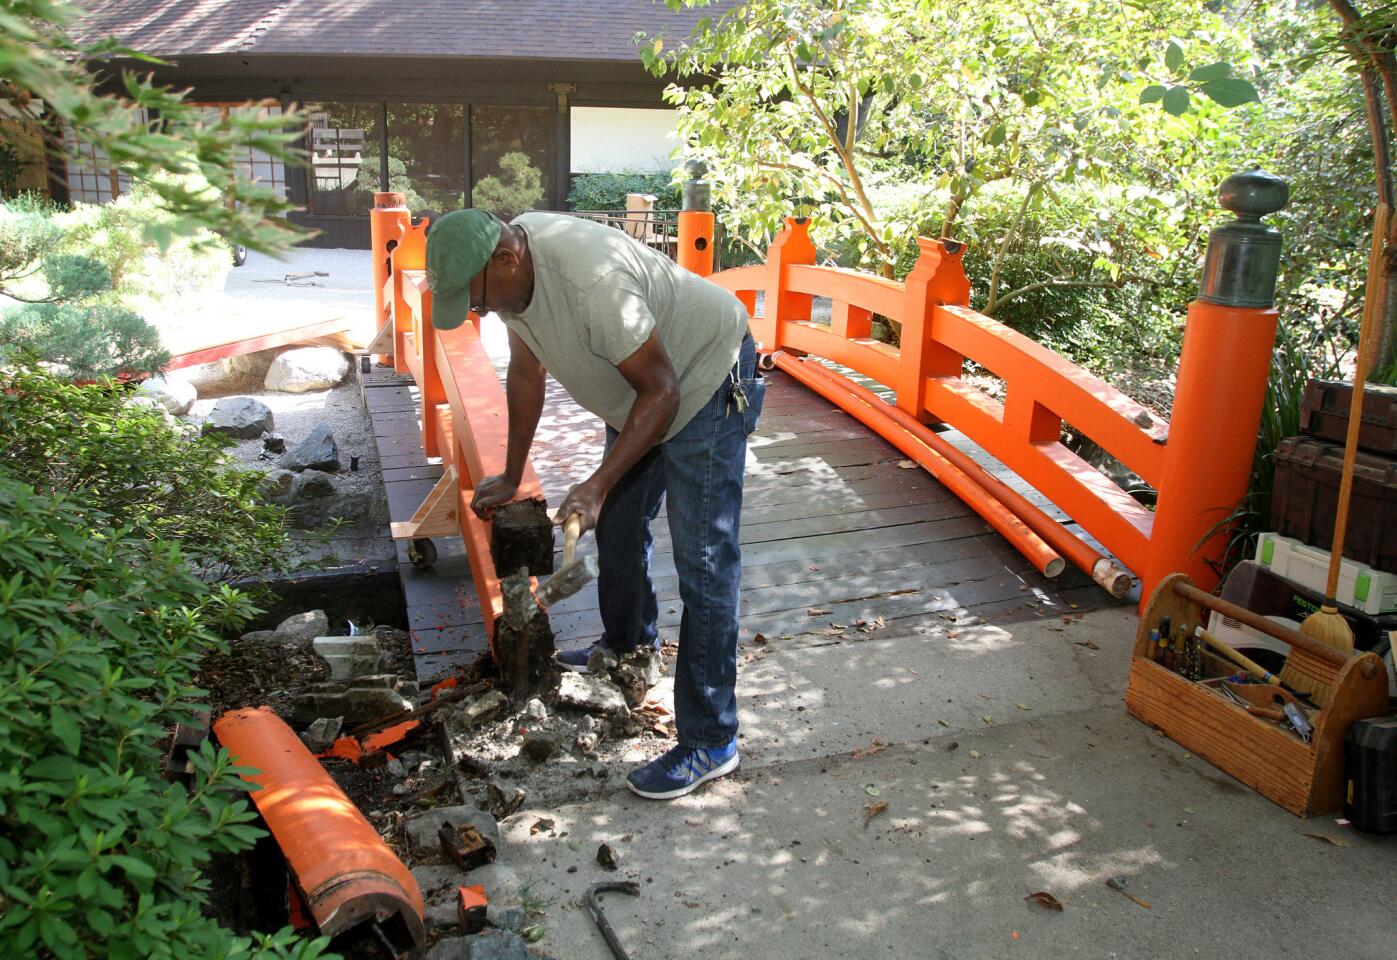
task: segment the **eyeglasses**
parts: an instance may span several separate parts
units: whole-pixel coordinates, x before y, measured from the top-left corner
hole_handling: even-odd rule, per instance
[[[488,280],[488,269],[493,258],[490,258],[485,265],[481,273],[482,283],[482,289],[479,309],[472,303],[472,311],[479,316],[483,316],[487,312]]]

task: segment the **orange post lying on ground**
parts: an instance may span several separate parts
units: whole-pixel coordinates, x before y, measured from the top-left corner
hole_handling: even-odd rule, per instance
[[[259,787],[250,796],[284,855],[293,880],[303,896],[321,933],[336,938],[364,925],[364,935],[378,946],[385,938],[402,957],[420,949],[425,940],[423,900],[414,877],[294,733],[269,707],[226,712],[212,728],[237,765],[257,770],[245,779]]]

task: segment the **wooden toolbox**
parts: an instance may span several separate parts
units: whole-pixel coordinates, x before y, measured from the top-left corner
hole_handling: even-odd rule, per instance
[[[1381,659],[1370,653],[1340,654],[1267,619],[1195,588],[1186,576],[1177,573],[1160,582],[1141,617],[1132,658],[1126,701],[1128,712],[1296,815],[1306,817],[1332,812],[1343,805],[1343,738],[1352,721],[1388,713],[1387,676]],[[1195,625],[1206,623],[1208,610],[1216,610],[1291,645],[1290,664],[1309,677],[1328,685],[1328,693],[1305,711],[1314,730],[1309,743],[1272,720],[1251,713],[1220,690],[1227,678],[1244,670],[1205,647],[1201,681],[1187,679],[1153,660],[1149,634],[1165,615],[1191,635]],[[1283,687],[1260,683],[1226,684],[1233,692],[1260,708],[1272,708],[1276,697],[1304,706]]]

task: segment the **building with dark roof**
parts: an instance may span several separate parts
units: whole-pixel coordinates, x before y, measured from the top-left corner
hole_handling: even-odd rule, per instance
[[[293,218],[320,231],[318,246],[367,246],[367,211],[374,189],[404,189],[413,207],[441,212],[470,204],[481,180],[505,176],[500,160],[522,153],[540,181],[539,207],[562,208],[574,174],[669,169],[674,118],[660,96],[665,84],[643,69],[634,37],[663,32],[670,42],[689,33],[701,17],[717,15],[733,1],[673,12],[660,0],[418,0],[413,4],[378,0],[89,0],[75,33],[85,41],[112,36],[126,46],[171,61],[154,69],[159,80],[191,91],[191,99],[218,110],[241,109],[246,101],[274,101],[259,109],[280,110],[299,104],[310,120],[304,145],[311,161],[307,168],[285,167],[250,151],[245,171],[284,192],[300,209]],[[67,186],[74,199],[101,200],[121,188],[116,177],[105,175],[100,156],[70,162]]]

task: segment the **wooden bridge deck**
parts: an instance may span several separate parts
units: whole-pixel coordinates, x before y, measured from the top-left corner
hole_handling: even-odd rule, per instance
[[[979,619],[1000,622],[1073,613],[1117,602],[1071,567],[1055,581],[1043,577],[961,501],[919,467],[907,470],[901,453],[852,418],[780,372],[771,374],[764,415],[749,448],[741,536],[744,566],[740,638],[793,636],[881,621],[880,633]],[[412,570],[400,545],[404,587],[421,678],[442,676],[485,649],[484,631],[460,540],[438,541],[441,558],[432,572]],[[381,373],[366,377],[365,398],[374,417],[392,520],[407,519],[441,471],[422,457],[410,382]],[[547,404],[531,456],[551,506],[560,503],[569,486],[589,475],[601,458],[603,426],[550,381]],[[561,650],[588,645],[601,634],[595,584],[551,610],[551,621]],[[682,607],[664,512],[653,525],[655,541],[653,571],[658,594],[662,637],[675,640]],[[591,538],[583,538],[582,554],[595,549]]]

